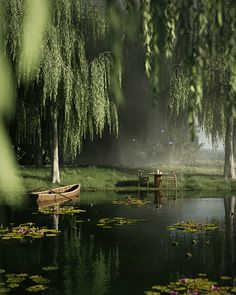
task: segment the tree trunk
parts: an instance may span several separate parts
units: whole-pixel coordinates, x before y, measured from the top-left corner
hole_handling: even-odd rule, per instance
[[[225,143],[225,154],[224,173],[224,177],[228,179],[228,178],[235,179],[235,166],[234,159],[233,140],[233,122],[234,124],[233,116],[229,116],[227,120],[226,130]]]
[[[57,114],[56,109],[53,110],[52,119],[53,119],[52,126],[53,126],[52,131],[53,142],[52,143],[52,160],[51,173],[52,183],[60,183],[60,178],[59,165],[59,161],[58,142],[58,129]]]
[[[234,155],[234,159],[236,159],[236,123],[234,119],[233,132],[233,145]]]

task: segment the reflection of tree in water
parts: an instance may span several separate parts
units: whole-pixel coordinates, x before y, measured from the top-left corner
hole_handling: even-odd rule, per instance
[[[108,290],[111,284],[111,281],[118,275],[119,269],[119,261],[118,248],[116,243],[112,248],[109,241],[109,249],[107,246],[107,250],[102,240],[97,240],[95,236],[91,234],[84,234],[83,225],[80,224],[76,229],[76,224],[74,219],[74,225],[66,230],[65,229],[62,248],[60,250],[61,256],[58,258],[61,260],[60,269],[63,274],[63,285],[64,294],[80,294],[81,290],[85,294],[105,294]],[[70,228],[74,228],[73,232]]]
[[[225,245],[226,243],[225,251],[225,255],[226,259],[224,260],[228,262],[228,265],[226,265],[226,268],[230,273],[233,277],[235,274],[235,247],[234,249],[235,244],[234,223],[234,218],[236,202],[236,196],[232,196],[230,197],[226,197],[224,198],[225,218],[225,228],[226,226],[225,233]]]

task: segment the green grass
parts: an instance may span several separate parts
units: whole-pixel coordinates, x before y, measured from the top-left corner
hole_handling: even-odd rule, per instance
[[[108,168],[96,167],[65,167],[61,169],[61,186],[74,183],[81,183],[82,190],[137,190],[137,169],[125,168]],[[203,190],[210,191],[208,190],[217,191],[227,191],[236,190],[236,181],[224,180],[222,165],[210,165],[205,166],[195,164],[195,166],[169,166],[171,165],[160,166],[159,169],[166,172],[174,170],[176,172],[178,181],[178,190],[184,191],[189,190],[198,191]],[[55,187],[59,185],[53,185],[50,181],[50,167],[38,168],[31,168],[21,167],[20,170],[23,180],[25,186],[27,191],[40,190]],[[154,171],[152,167],[144,169],[146,173]],[[166,187],[165,181],[163,181],[163,189],[167,188]],[[154,179],[150,178],[150,182],[152,183]],[[173,189],[175,187],[169,187],[169,189]],[[146,187],[142,187],[142,189],[146,189]],[[154,188],[150,187],[151,191]]]
[[[136,170],[131,171],[128,169],[125,171],[119,169],[113,168],[108,168],[86,167],[80,168],[70,167],[66,167],[61,169],[61,185],[71,184],[76,183],[81,183],[81,187],[85,190],[115,190],[117,184],[121,182],[129,184],[133,182],[137,181]],[[55,187],[59,185],[53,185],[50,181],[50,167],[46,167],[42,168],[22,168],[20,169],[23,180],[25,186],[27,191],[29,191]]]

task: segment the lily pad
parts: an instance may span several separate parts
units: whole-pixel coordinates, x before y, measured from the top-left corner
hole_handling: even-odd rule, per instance
[[[189,252],[187,252],[186,255],[187,258],[192,258],[192,254]]]
[[[40,292],[46,290],[48,287],[44,285],[36,285],[32,286],[25,289],[29,292]]]
[[[220,279],[223,280],[231,280],[232,278],[228,276],[221,276]]]
[[[0,236],[2,240],[19,239],[24,239],[28,238],[37,239],[45,237],[47,233],[59,234],[61,232],[60,231],[52,229],[51,229],[36,227],[32,224],[34,223],[28,222],[30,223],[22,224],[20,225],[15,227],[7,228],[6,229],[5,233]]]
[[[51,271],[58,270],[58,267],[56,266],[51,265],[53,266],[46,266],[42,268],[44,271]]]
[[[16,288],[20,286],[19,284],[15,283],[12,283],[8,284],[8,287],[11,288]]]
[[[208,276],[204,273],[199,273],[198,276],[201,277],[205,277]]]
[[[156,285],[152,286],[152,288],[153,290],[162,291],[163,287],[164,286],[159,285]]]
[[[87,210],[77,209],[72,206],[64,207],[57,206],[53,206],[55,207],[49,207],[41,208],[37,211],[43,214],[47,214],[49,215],[53,214],[60,215],[71,215],[81,213],[87,212],[85,211]]]
[[[211,281],[204,277],[200,277],[196,278],[182,278],[178,281],[174,282],[171,282],[167,285],[156,285],[152,286],[152,290],[148,291],[145,292],[146,295],[149,294],[169,294],[173,295],[188,294],[193,294],[197,295],[204,294],[234,294],[236,290],[236,288],[234,287],[225,286],[221,286],[216,282]],[[202,274],[200,275],[204,275],[206,274]]]
[[[21,286],[19,285],[27,279],[26,283],[28,286],[29,280],[30,279],[37,285],[27,288],[27,291],[32,292],[38,292],[46,290],[48,287],[44,285],[50,284],[50,280],[47,278],[43,277],[39,275],[33,275],[29,276],[28,274],[24,273],[8,273],[3,276],[3,282],[0,283],[0,293],[5,293],[10,291]]]
[[[14,283],[12,284],[16,283],[17,284],[22,282],[26,279],[23,277],[8,277],[6,282],[9,283]]]
[[[4,269],[0,269],[0,274],[1,274],[6,272]]]
[[[177,223],[175,224],[167,227],[168,230],[179,230],[192,233],[199,232],[213,231],[218,229],[219,228],[216,224],[206,223],[200,223],[192,221],[185,221],[187,222]],[[197,242],[196,240],[192,240],[193,244],[196,244]]]
[[[119,200],[113,201],[113,204],[118,205],[127,205],[131,206],[129,205],[142,206],[148,204],[150,204],[150,201],[143,200],[136,198],[132,198],[128,196],[125,200]]]
[[[37,275],[32,275],[34,276],[30,276],[29,278],[36,283],[42,285],[50,283],[50,280],[41,276]]]
[[[76,220],[77,224],[78,223],[90,222],[90,219],[87,219],[83,220]]]
[[[111,228],[115,226],[129,225],[133,225],[137,223],[138,222],[147,221],[145,220],[135,219],[120,217],[115,217],[111,218],[104,218],[100,219],[98,223],[97,222],[97,226],[107,229],[105,228]]]

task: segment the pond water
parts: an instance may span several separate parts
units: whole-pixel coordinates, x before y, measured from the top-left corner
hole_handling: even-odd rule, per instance
[[[235,257],[236,253],[236,218],[234,213],[235,201],[235,196],[205,197],[185,197],[177,196],[177,198],[150,194],[141,198],[150,202],[142,206],[132,206],[113,204],[113,200],[123,200],[128,196],[114,193],[81,192],[81,199],[68,204],[86,210],[86,212],[70,216],[66,215],[49,215],[37,214],[37,205],[30,202],[20,208],[0,206],[0,225],[9,226],[12,222],[16,225],[30,221],[40,226],[59,229],[61,232],[58,236],[32,240],[0,240],[0,269],[5,269],[5,273],[0,274],[0,293],[2,286],[6,286],[6,273],[25,273],[31,275],[38,275],[51,279],[47,289],[40,294],[84,294],[133,294],[143,294],[155,284],[166,284],[171,281],[186,277],[195,277],[200,273],[205,273],[209,279],[218,279],[222,276],[235,277],[236,265]],[[199,222],[212,222],[218,225],[219,229],[204,233],[192,233],[180,231],[169,231],[167,226],[186,220],[193,220]],[[111,228],[104,228],[97,226],[98,220],[105,217],[121,217],[138,219],[142,221],[129,225],[115,226]],[[35,284],[28,279],[15,288],[11,289],[9,294],[30,294],[24,289]],[[55,270],[48,271],[43,270],[47,266],[56,266]],[[192,257],[187,257],[186,253],[191,253]],[[77,222],[82,219],[86,222]]]

